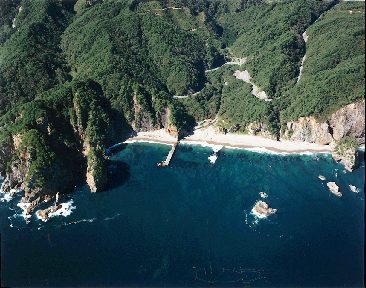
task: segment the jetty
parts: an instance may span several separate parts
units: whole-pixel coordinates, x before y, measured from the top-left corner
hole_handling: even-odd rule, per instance
[[[162,167],[169,166],[170,163],[175,151],[177,146],[178,146],[179,142],[178,140],[176,143],[174,143],[170,151],[169,152],[165,161],[158,162],[157,165],[158,167]]]

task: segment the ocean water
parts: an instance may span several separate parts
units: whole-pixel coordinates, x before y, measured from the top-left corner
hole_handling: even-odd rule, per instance
[[[155,164],[165,158],[171,147],[158,144],[135,143],[128,145],[120,152],[112,157],[113,163],[110,168],[112,185],[109,191],[91,194],[85,186],[78,187],[70,194],[63,197],[62,201],[73,208],[67,216],[55,216],[45,223],[34,217],[26,224],[17,205],[19,198],[0,203],[1,251],[1,284],[8,286],[210,286],[363,286],[364,234],[364,216],[365,208],[364,189],[365,179],[364,162],[353,173],[345,173],[342,166],[334,162],[329,155],[292,155],[288,156],[224,149],[220,150],[215,164],[208,161],[213,149],[190,145],[179,145],[170,167],[158,168]],[[262,190],[269,195],[265,200],[270,206],[277,209],[277,213],[265,219],[258,219],[250,212]],[[339,198],[330,193],[326,185],[327,181],[335,181],[340,187],[343,196]],[[360,189],[359,193],[350,192],[350,183]],[[326,176],[326,181],[318,179],[319,174]]]

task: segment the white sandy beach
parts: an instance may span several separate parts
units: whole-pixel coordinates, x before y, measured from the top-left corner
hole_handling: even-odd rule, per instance
[[[286,141],[277,141],[258,136],[228,133],[226,134],[218,133],[212,125],[206,127],[196,128],[193,133],[193,134],[181,140],[180,143],[185,144],[200,145],[205,146],[222,145],[228,148],[244,149],[261,152],[288,153],[330,153],[333,149],[328,145],[321,145],[313,143]],[[125,141],[125,143],[142,142],[169,144],[176,143],[177,139],[169,134],[163,129],[159,130],[147,132],[138,132],[136,136],[131,137]]]

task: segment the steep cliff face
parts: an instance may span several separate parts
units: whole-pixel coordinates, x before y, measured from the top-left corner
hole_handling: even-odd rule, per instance
[[[6,168],[7,163],[10,161],[12,153],[13,148],[12,143],[12,139],[10,135],[9,135],[6,137],[0,143],[0,174],[3,178],[5,176]]]
[[[354,148],[349,148],[341,153],[338,151],[333,152],[332,155],[333,159],[338,162],[342,164],[347,171],[352,172],[358,165],[357,158],[358,160],[357,150]]]
[[[33,129],[13,135],[10,144],[10,153],[11,159],[6,170],[6,176],[1,188],[3,192],[8,193],[12,195],[18,192],[22,194],[21,202],[27,203],[26,214],[31,214],[34,209],[42,202],[53,197],[57,192],[64,193],[71,190],[77,176],[77,171],[70,167],[69,157],[58,157],[54,150],[54,147],[49,146],[50,139],[40,132],[41,128],[39,130]],[[78,159],[73,158],[73,165],[77,168]],[[39,120],[35,122],[42,126],[47,122]],[[48,136],[52,133],[47,133]],[[71,151],[66,152],[71,153]]]
[[[111,112],[105,101],[101,96],[102,92],[98,86],[92,82],[85,83],[79,83],[78,90],[74,95],[73,102],[73,114],[71,118],[71,122],[74,132],[81,143],[82,147],[82,152],[86,161],[86,181],[92,193],[106,189],[108,181],[107,164],[107,159],[104,150],[114,133],[111,121]]]
[[[86,181],[89,187],[91,192],[98,192],[106,189],[107,187],[108,181],[107,160],[102,149],[94,148],[94,147],[89,150],[87,157],[87,164]]]
[[[12,189],[16,189],[21,188],[25,180],[30,165],[29,160],[30,156],[27,151],[23,151],[18,154],[16,161],[14,161],[10,167],[2,167],[2,171],[7,170],[6,176],[4,181],[2,185],[2,190],[9,193]],[[20,134],[12,136],[10,143],[1,149],[8,153],[10,153],[6,156],[11,158],[15,152],[19,147],[21,145],[22,139]]]
[[[365,143],[365,100],[359,102],[348,105],[332,114],[329,123],[332,128],[333,133],[332,134],[333,138],[337,141],[344,137],[349,136],[356,138],[359,144]]]
[[[311,116],[309,117],[302,117],[298,120],[293,122],[288,122],[281,132],[281,139],[296,141],[302,141],[323,144],[332,144],[344,137],[349,136],[355,138],[359,144],[365,143],[365,101],[364,100],[350,104],[336,111],[324,122],[320,122],[315,118]]]
[[[247,125],[246,129],[249,135],[261,136],[267,138],[269,138],[275,140],[278,138],[270,132],[267,124],[258,122],[254,122]]]
[[[358,166],[358,154],[357,150],[358,146],[358,141],[354,138],[349,136],[345,136],[338,141],[332,154],[332,156],[334,160],[343,164],[346,170],[351,172],[352,170]]]
[[[321,144],[329,144],[334,141],[331,132],[331,128],[327,122],[321,123],[317,122],[317,121],[314,117],[310,116],[311,117],[301,117],[298,121],[292,122],[288,122],[286,125],[286,130],[281,134],[281,138],[286,140],[299,141],[309,142]]]
[[[91,81],[76,82],[62,90],[53,91],[58,97],[53,102],[49,103],[47,98],[43,100],[39,100],[34,103],[26,104],[13,111],[8,121],[12,121],[7,130],[1,127],[0,156],[0,172],[5,178],[1,189],[7,193],[16,193],[13,191],[21,191],[23,197],[22,202],[31,203],[28,213],[47,197],[52,197],[58,193],[66,193],[71,191],[84,177],[93,192],[105,189],[108,181],[107,165],[108,160],[104,153],[104,149],[110,144],[114,131],[111,118],[112,112],[110,107],[103,97],[100,87]]]
[[[154,116],[154,110],[148,100],[148,97],[145,96],[147,95],[135,93],[133,96],[134,110],[134,114],[133,112],[134,118],[132,125],[133,129],[137,131],[147,131],[152,130],[156,128],[156,120]]]

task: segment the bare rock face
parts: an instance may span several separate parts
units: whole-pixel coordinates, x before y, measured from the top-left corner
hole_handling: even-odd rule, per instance
[[[24,185],[25,179],[30,167],[30,155],[26,151],[22,151],[19,154],[18,161],[14,162],[10,167],[10,171],[7,171],[5,180],[2,188],[3,192],[10,192],[11,189],[16,189],[21,188],[23,191],[25,187]],[[20,136],[18,137],[14,137],[14,147],[21,144]],[[13,148],[7,152],[13,153]]]
[[[333,152],[332,155],[333,159],[338,162],[339,162],[344,166],[347,171],[351,172],[356,168],[357,164],[357,153],[356,149],[350,148],[340,154],[337,152]]]
[[[155,124],[156,122],[154,116],[150,111],[154,110],[153,109],[146,100],[145,102],[135,93],[133,97],[134,109],[134,118],[131,124],[134,130],[137,131],[148,131],[153,130],[157,128]]]
[[[170,109],[168,108],[166,108],[163,112],[160,117],[160,120],[164,128],[167,133],[174,137],[179,137],[179,132],[177,128],[171,121],[171,115],[172,113]]]
[[[286,140],[299,141],[321,144],[334,144],[334,142],[339,140],[344,137],[349,136],[356,138],[359,144],[365,143],[365,101],[364,100],[350,104],[338,110],[331,115],[327,121],[319,122],[314,116],[302,117],[295,121],[287,123],[285,129],[281,133],[281,138]]]
[[[247,129],[249,135],[254,135],[272,139],[276,140],[276,138],[268,129],[268,128],[267,124],[263,123],[252,122],[254,123],[250,123],[246,128],[246,131]]]
[[[89,170],[90,171],[87,171],[86,177],[86,181],[89,187],[91,192],[97,192],[98,190],[98,189],[95,177],[94,178],[93,172]]]
[[[97,192],[105,190],[107,188],[108,180],[107,165],[106,161],[108,161],[101,155],[88,155],[88,163],[86,177],[86,181],[92,193],[93,192]]]
[[[333,152],[332,151],[332,156],[335,161],[339,162],[344,165],[345,169],[350,172],[352,172],[354,168],[356,168],[358,164],[358,153],[357,146],[358,148],[358,143],[357,139],[354,138],[349,136],[345,136],[340,140],[338,141],[336,146]]]
[[[0,144],[0,173],[3,177],[5,175],[6,165],[6,164],[10,159],[12,155],[12,148],[8,141],[6,141],[1,143]]]
[[[314,117],[310,116],[311,117],[301,117],[298,121],[292,122],[288,122],[285,132],[281,136],[281,138],[295,141],[312,142],[310,143],[325,144],[323,145],[329,144],[334,141],[331,132],[330,134],[331,129],[328,123],[318,123]]]
[[[365,100],[359,102],[348,105],[343,108],[338,110],[334,113],[332,115],[329,122],[333,130],[333,138],[337,141],[346,136],[350,136],[355,137],[359,144],[365,143]]]
[[[107,186],[108,182],[108,177],[107,173],[100,173],[102,174],[97,173],[94,171],[89,167],[88,166],[86,177],[86,181],[89,187],[91,192],[99,192],[105,190]]]

